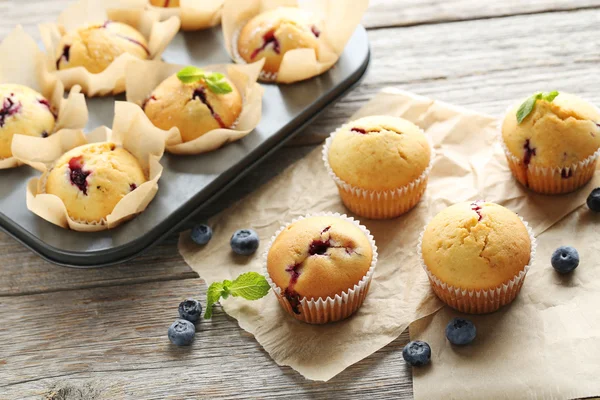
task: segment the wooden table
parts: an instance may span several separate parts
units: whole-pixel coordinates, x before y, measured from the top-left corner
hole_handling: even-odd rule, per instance
[[[46,398],[53,399],[277,398],[412,398],[411,372],[402,361],[401,350],[407,339],[406,333],[383,349],[347,370],[328,383],[309,382],[289,368],[276,366],[251,336],[240,329],[235,321],[217,309],[211,322],[203,323],[192,348],[173,348],[166,338],[166,330],[176,316],[176,306],[185,297],[205,298],[206,284],[181,260],[174,236],[136,260],[118,266],[94,270],[67,269],[46,263],[8,236],[0,232],[0,399]],[[270,159],[237,189],[231,191],[208,210],[203,218],[233,202],[308,151],[384,86],[393,86],[499,116],[512,101],[535,91],[558,89],[577,93],[600,104],[600,52],[600,0],[374,0],[364,22],[369,29],[373,58],[366,80],[344,99],[332,107],[289,146]],[[38,38],[36,23],[54,19],[69,0],[0,0],[0,38],[4,37],[17,22]]]

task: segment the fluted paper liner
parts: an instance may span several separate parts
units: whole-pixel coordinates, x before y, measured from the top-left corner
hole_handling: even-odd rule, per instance
[[[185,155],[198,154],[215,150],[226,144],[240,139],[247,135],[254,130],[260,121],[262,112],[262,97],[265,90],[256,82],[264,61],[262,60],[256,63],[246,65],[224,64],[210,65],[202,68],[208,71],[221,72],[229,78],[239,91],[243,99],[242,111],[233,127],[229,129],[215,129],[189,142],[183,142],[179,129],[175,127],[163,132],[166,140],[166,150],[171,153]],[[146,61],[138,60],[130,63],[127,68],[126,76],[127,100],[141,106],[159,84],[172,75],[176,73],[185,66],[164,63],[160,61]]]
[[[348,317],[354,313],[362,304],[368,292],[371,281],[377,262],[378,255],[375,240],[367,228],[360,224],[360,222],[343,214],[328,212],[323,213],[311,214],[302,217],[296,218],[289,223],[283,226],[274,234],[263,255],[263,274],[277,297],[280,304],[289,314],[298,320],[312,324],[322,324],[330,322],[334,322]],[[340,295],[337,294],[333,297],[313,299],[301,298],[299,308],[300,313],[296,314],[293,309],[287,298],[282,294],[283,290],[274,283],[270,277],[267,267],[267,259],[268,253],[275,239],[289,226],[294,223],[304,219],[318,216],[326,216],[339,218],[347,221],[359,228],[368,239],[372,249],[373,255],[370,267],[365,275],[352,287],[345,291]]]
[[[422,128],[435,144],[436,153],[425,196],[411,212],[393,220],[361,220],[375,238],[378,249],[377,267],[364,303],[352,317],[335,323],[320,325],[307,324],[290,317],[282,308],[273,292],[258,301],[247,301],[230,297],[215,308],[214,314],[225,312],[238,321],[240,328],[252,334],[261,348],[280,366],[289,366],[307,379],[325,381],[344,371],[347,379],[359,379],[368,368],[381,368],[377,360],[392,358],[404,366],[399,351],[406,341],[398,338],[409,325],[412,338],[428,341],[432,348],[432,367],[414,371],[413,382],[415,400],[448,399],[450,392],[464,400],[480,400],[484,392],[492,398],[522,398],[525,393],[534,398],[582,398],[600,394],[600,381],[597,377],[600,360],[600,319],[598,315],[600,300],[600,268],[593,267],[600,227],[596,218],[584,205],[591,188],[600,186],[600,174],[596,174],[586,188],[566,196],[543,196],[525,189],[512,176],[497,140],[497,118],[397,89],[387,88],[366,103],[352,119],[373,115],[387,115],[405,118]],[[443,304],[433,292],[427,275],[421,267],[416,249],[423,226],[449,204],[482,198],[501,204],[522,216],[529,223],[537,238],[537,260],[528,273],[520,294],[510,305],[491,314],[467,316],[477,325],[478,335],[474,342],[465,348],[451,347],[443,332],[449,320],[461,315]],[[257,181],[255,191],[208,221],[214,232],[213,239],[205,246],[195,245],[186,231],[180,235],[179,249],[184,259],[208,284],[226,279],[230,280],[247,271],[261,272],[263,267],[262,253],[269,240],[282,224],[300,216],[326,210],[342,214],[348,212],[340,200],[337,188],[323,164],[321,148],[317,148],[285,170],[286,163],[303,155],[305,150],[282,150],[279,157],[272,158],[266,169],[282,171],[277,177]],[[558,276],[550,266],[550,256],[557,246],[575,244],[581,256],[581,265],[569,276]],[[229,243],[232,232],[241,228],[253,228],[261,238],[259,250],[254,257],[240,257],[232,254]],[[385,353],[347,369],[387,345]],[[590,350],[581,352],[581,345]]]
[[[524,266],[514,277],[492,289],[470,290],[464,288],[452,286],[441,280],[431,272],[424,261],[422,253],[422,242],[424,234],[428,224],[424,228],[419,237],[417,248],[417,253],[420,258],[420,264],[427,274],[431,283],[433,290],[442,301],[451,307],[461,312],[475,314],[481,314],[493,312],[513,301],[521,289],[527,273],[533,264],[535,257],[537,246],[533,231],[520,215],[519,217],[528,231],[531,243],[530,259],[528,264]]]
[[[147,40],[151,59],[160,59],[163,52],[179,30],[180,22],[177,17],[172,17],[161,23],[159,14],[153,11],[136,8],[110,8],[120,5],[124,6],[127,2],[122,4],[115,0],[79,0],[61,13],[56,23],[46,23],[39,26],[42,39],[47,51],[47,63],[68,90],[75,85],[82,86],[82,92],[89,96],[99,96],[122,93],[125,89],[125,69],[128,62],[139,59],[130,54],[126,53],[118,57],[101,73],[93,74],[83,67],[78,67],[62,70],[56,70],[56,51],[63,35],[69,32],[90,24],[101,23],[107,20],[126,23],[137,29]]]
[[[0,44],[0,84],[18,84],[26,86],[42,94],[50,103],[57,114],[54,133],[63,129],[80,129],[86,126],[88,118],[88,112],[84,96],[79,93],[80,87],[74,87],[66,99],[64,97],[64,87],[60,81],[47,70],[45,62],[45,55],[41,52],[33,39],[24,32],[23,28],[19,24]],[[20,162],[14,157],[0,159],[0,170],[19,166]]]
[[[409,211],[417,205],[426,190],[429,175],[433,166],[435,155],[435,150],[430,138],[425,133],[421,128],[421,131],[426,137],[431,149],[430,161],[427,167],[418,178],[408,184],[393,190],[377,191],[364,189],[350,184],[341,179],[332,169],[329,162],[329,149],[334,138],[339,131],[347,127],[350,123],[344,124],[328,137],[322,149],[322,158],[329,175],[337,185],[342,200],[348,209],[354,213],[360,216],[371,219],[387,219],[397,217]]]
[[[274,75],[262,73],[261,80],[282,83],[291,83],[308,79],[321,74],[330,69],[337,61],[368,7],[368,0],[355,0],[350,7],[346,0],[310,0],[299,3],[294,0],[227,0],[223,8],[222,25],[226,49],[234,61],[238,63],[246,63],[237,53],[237,38],[241,29],[252,18],[266,11],[280,7],[298,7],[312,13],[319,19],[323,21],[323,27],[319,40],[319,52],[318,57],[313,49],[296,49],[286,52],[282,60],[278,73]]]
[[[145,210],[154,197],[158,189],[158,182],[163,170],[160,161],[164,151],[164,138],[162,132],[142,118],[142,111],[136,106],[126,102],[115,102],[115,117],[112,130],[106,127],[101,127],[86,135],[80,130],[64,130],[45,139],[21,135],[15,136],[12,148],[16,157],[22,162],[44,173],[40,178],[34,178],[29,181],[27,189],[27,206],[29,210],[50,222],[61,227],[84,232],[100,231],[114,228]],[[90,222],[71,219],[60,197],[45,193],[45,181],[55,161],[66,152],[76,147],[89,143],[110,141],[130,152],[138,161],[142,167],[148,180],[119,201],[111,213],[104,220]]]
[[[141,0],[147,8],[160,14],[162,21],[174,16],[180,18],[181,22],[181,29],[187,31],[192,31],[206,29],[218,25],[221,20],[221,13],[225,0],[180,0],[180,7],[158,7],[152,6],[148,0]]]

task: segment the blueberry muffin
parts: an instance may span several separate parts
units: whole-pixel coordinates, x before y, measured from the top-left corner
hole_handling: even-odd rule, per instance
[[[232,128],[242,112],[243,100],[241,94],[233,83],[226,78],[224,78],[231,88],[231,93],[219,94],[211,91],[205,81],[201,80],[193,83],[182,83],[175,74],[160,84],[145,101],[142,107],[151,122],[160,129],[167,130],[174,127],[178,128],[184,142],[192,141],[212,130]]]
[[[145,173],[136,158],[126,150],[110,142],[103,142],[84,145],[69,151],[59,158],[47,175],[45,181],[45,193],[55,195],[62,200],[70,217],[74,220],[84,223],[92,223],[104,220],[113,210],[119,201],[125,196],[147,181]],[[44,191],[41,187],[40,194]]]
[[[140,59],[148,59],[150,55],[147,42],[144,36],[131,26],[119,22],[107,21],[103,24],[92,25],[84,27],[63,36],[58,47],[56,57],[56,70],[63,70],[78,67],[83,67],[91,73],[96,74],[103,72],[116,58],[126,53]]]
[[[528,268],[532,260],[532,239],[525,224],[515,213],[499,205],[487,202],[479,201],[456,204],[447,208],[434,217],[424,230],[421,246],[421,256],[433,289],[440,299],[450,306],[462,312],[471,313],[485,313],[494,311],[512,301],[520,291]]]
[[[314,49],[317,55],[319,51],[319,39],[321,32],[321,22],[317,21],[311,14],[298,8],[286,7],[281,7],[276,9],[262,13],[250,20],[241,30],[237,42],[237,50],[241,58],[248,63],[256,62],[261,59],[265,59],[263,72],[271,75],[277,73],[286,51],[305,48]]]
[[[289,225],[276,237],[267,253],[266,269],[280,303],[286,311],[298,319],[310,323],[324,323],[348,317],[360,307],[368,289],[371,268],[376,252],[367,235],[355,222],[335,216],[316,216],[302,219]],[[353,291],[353,297],[346,300],[346,304],[330,300],[330,304],[323,304],[325,299],[333,299],[348,293]],[[310,307],[309,302],[314,306],[317,301],[320,307]]]
[[[502,137],[509,165],[513,174],[520,183],[537,192],[545,194],[558,194],[571,192],[586,184],[593,176],[596,166],[596,153],[600,147],[600,111],[596,107],[572,94],[561,93],[555,98],[544,96],[536,100],[530,113],[520,123],[517,115],[520,108],[518,104],[508,112],[502,124]]]
[[[46,137],[54,132],[56,117],[49,101],[37,92],[25,86],[13,84],[0,84],[0,159],[4,158],[8,158],[12,156],[11,145],[14,134],[19,134],[31,136]]]
[[[153,6],[157,7],[170,8],[176,8],[180,6],[180,1],[178,0],[150,0],[150,4]]]
[[[431,147],[423,131],[412,123],[401,118],[386,116],[370,116],[353,121],[339,128],[326,143],[324,150],[324,159],[327,167],[338,187],[339,193],[343,202],[349,210],[358,215],[373,219],[394,218],[408,211],[416,205],[424,193],[427,183],[427,176],[432,156]]]

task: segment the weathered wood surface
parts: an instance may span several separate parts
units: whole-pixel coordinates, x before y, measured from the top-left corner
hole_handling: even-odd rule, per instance
[[[96,270],[68,270],[44,262],[4,234],[0,234],[0,399],[41,398],[63,399],[168,398],[269,398],[280,397],[311,398],[412,398],[410,373],[402,361],[400,351],[407,335],[344,372],[327,384],[306,381],[291,369],[275,365],[251,337],[238,328],[236,322],[218,311],[212,323],[204,324],[192,349],[171,349],[166,338],[166,329],[176,315],[176,304],[186,296],[204,297],[206,288],[177,253],[174,236],[143,257],[120,266]],[[366,18],[373,54],[370,70],[362,84],[330,109],[291,145],[316,144],[384,86],[394,86],[479,111],[500,115],[513,100],[538,90],[558,89],[572,91],[600,104],[597,45],[600,41],[600,1],[584,0],[479,1],[471,0],[374,0]],[[18,22],[36,36],[35,25],[58,14],[70,0],[0,0],[0,39]],[[311,147],[291,147],[281,151],[202,214],[198,220],[241,197],[307,151]]]

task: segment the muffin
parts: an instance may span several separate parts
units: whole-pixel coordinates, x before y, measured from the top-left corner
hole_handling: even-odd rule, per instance
[[[150,55],[147,42],[144,36],[131,26],[119,22],[107,21],[103,24],[87,26],[66,34],[61,39],[56,56],[56,70],[63,70],[78,67],[83,67],[91,73],[96,74],[103,72],[114,60],[123,54],[127,53],[139,59],[148,59]]]
[[[45,189],[40,191],[57,196],[63,201],[68,214],[73,220],[84,223],[97,223],[103,221],[113,210],[119,201],[125,196],[147,181],[144,171],[135,157],[126,150],[110,142],[103,142],[84,145],[71,150],[66,153],[57,160],[45,179]]]
[[[462,312],[478,314],[492,312],[513,301],[521,289],[526,273],[533,261],[535,246],[535,240],[524,222],[513,212],[499,205],[488,202],[479,201],[460,203],[447,208],[433,218],[422,235],[419,252],[422,257],[423,266],[429,277],[433,290],[439,298],[449,306]]]
[[[377,256],[377,250],[374,242],[368,231],[354,220],[334,214],[307,217],[293,222],[277,233],[266,255],[266,275],[281,305],[286,311],[297,319],[308,323],[321,324],[347,318],[360,307],[368,291]]]
[[[408,121],[401,118],[386,116],[370,116],[353,121],[341,127],[326,141],[323,152],[324,161],[329,172],[336,183],[342,200],[346,207],[354,213],[367,218],[376,219],[394,218],[412,209],[418,202],[425,191],[432,158],[432,148],[426,136],[420,128]]]
[[[153,6],[158,7],[171,8],[175,8],[180,6],[180,1],[178,0],[150,0],[150,4]]]
[[[19,134],[31,136],[46,137],[54,132],[56,117],[48,100],[39,93],[25,86],[14,84],[0,84],[0,159],[4,158],[8,158],[12,156],[11,145],[14,134]]]
[[[152,123],[160,129],[167,130],[175,127],[179,129],[183,142],[188,142],[197,138],[212,130],[223,128],[233,128],[242,111],[243,101],[242,96],[234,84],[225,77],[225,81],[233,88],[231,92],[223,94],[213,93],[203,79],[193,83],[182,83],[177,76],[173,75],[162,82],[142,104],[142,108]]]
[[[506,115],[502,124],[502,138],[509,166],[513,174],[520,183],[534,191],[545,194],[558,194],[571,192],[586,184],[593,176],[600,147],[600,110],[587,102],[571,94],[561,93],[554,99],[543,96],[535,102],[530,113],[519,123],[517,115],[519,104],[511,109]]]
[[[291,50],[305,48],[314,50],[318,57],[319,47],[319,39],[321,32],[321,22],[315,19],[309,12],[294,7],[281,7],[260,14],[253,18],[241,29],[237,42],[237,51],[240,57],[247,63],[252,63],[264,58],[265,62],[263,70],[267,77],[274,78],[279,70],[280,65],[286,52]]]

